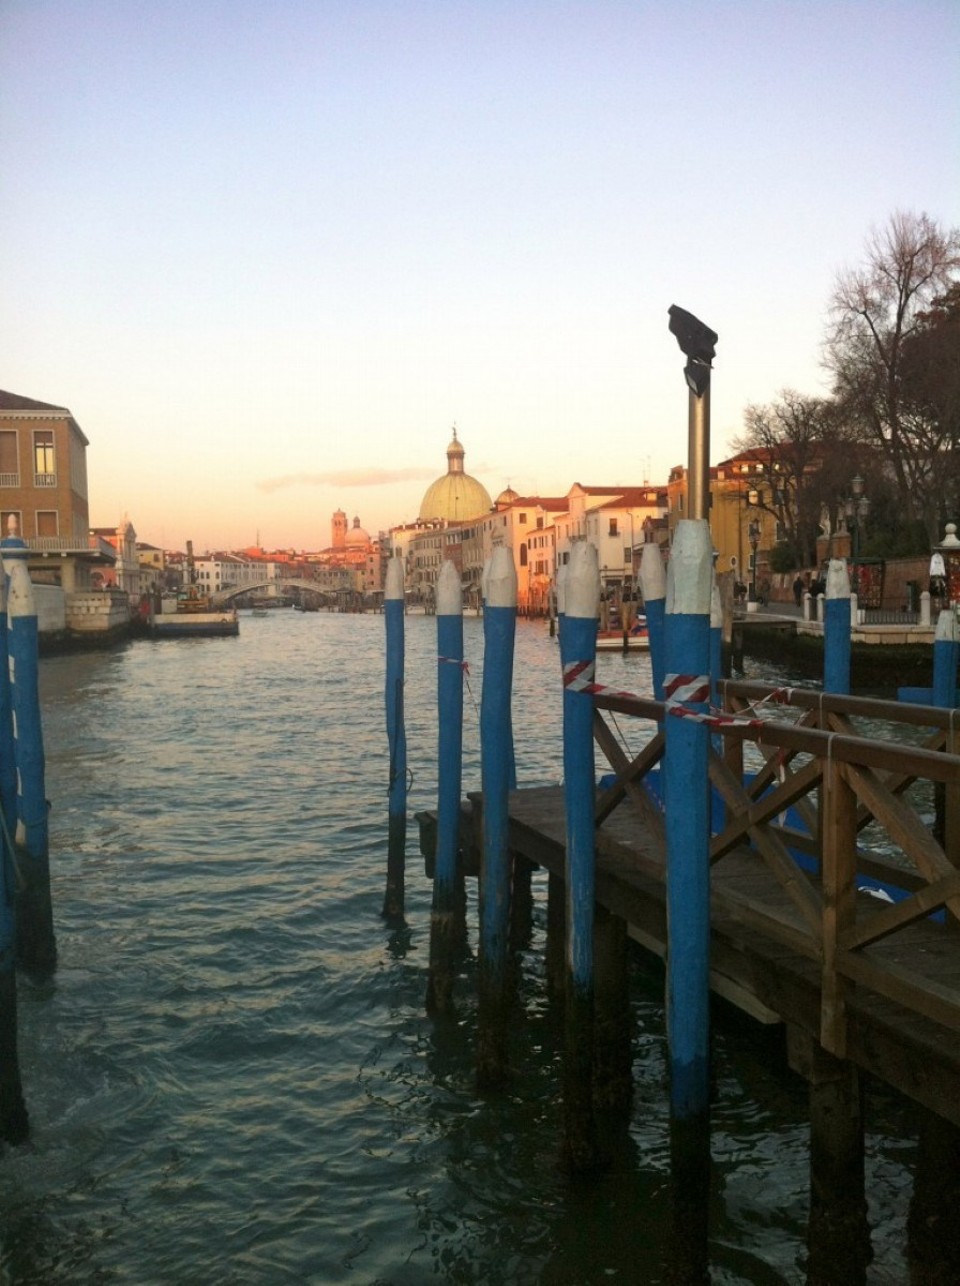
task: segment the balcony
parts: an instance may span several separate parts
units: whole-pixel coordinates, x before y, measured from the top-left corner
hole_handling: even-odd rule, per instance
[[[21,484],[19,471],[12,473],[0,473],[0,487],[19,488]]]
[[[38,488],[49,488],[57,486],[57,473],[41,473],[39,472],[34,474],[34,486]]]

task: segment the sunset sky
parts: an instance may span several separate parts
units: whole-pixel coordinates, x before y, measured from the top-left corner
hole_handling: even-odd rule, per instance
[[[686,462],[687,393],[666,310],[677,302],[720,332],[713,382],[711,460],[723,459],[748,403],[769,401],[784,387],[826,392],[820,361],[827,303],[836,271],[860,261],[866,236],[898,209],[927,213],[947,226],[960,221],[960,5],[954,0],[762,0],[545,2],[517,0],[2,0],[0,21],[0,389],[69,407],[87,435],[92,525],[108,526],[128,513],[141,539],[166,546],[319,548],[330,542],[330,514],[339,507],[372,531],[415,518],[424,487],[446,468],[445,450],[456,422],[470,471],[495,495],[509,483],[521,493],[562,494],[573,484],[664,482],[671,465]]]

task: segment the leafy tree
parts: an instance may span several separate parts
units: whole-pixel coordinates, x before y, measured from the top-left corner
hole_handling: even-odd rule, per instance
[[[854,433],[862,432],[881,456],[893,481],[902,520],[922,519],[930,542],[937,540],[946,505],[956,497],[956,421],[938,401],[936,390],[939,369],[945,359],[940,347],[954,323],[956,311],[952,302],[960,265],[960,230],[945,231],[927,215],[898,212],[867,240],[864,266],[842,272],[837,278],[831,305],[831,324],[826,344],[827,364],[834,374],[837,407]]]

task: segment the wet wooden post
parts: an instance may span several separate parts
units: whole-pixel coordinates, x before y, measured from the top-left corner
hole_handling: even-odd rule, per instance
[[[595,1114],[600,1127],[606,1122],[621,1123],[629,1117],[633,1091],[631,1010],[629,1001],[628,938],[626,921],[597,904],[594,931],[594,1010],[595,1049],[593,1073]]]
[[[840,694],[850,694],[851,620],[850,597],[850,583],[845,559],[830,559],[826,582],[824,614],[824,691]]]
[[[708,725],[695,716],[705,713],[709,690],[711,576],[711,540],[706,519],[685,519],[677,524],[668,574],[666,624],[667,651],[676,672],[664,676],[666,700],[664,778],[666,813],[668,950],[667,969],[667,1012],[670,1070],[670,1112],[673,1248],[688,1281],[703,1280],[706,1272],[710,1159],[709,1116],[709,956],[710,930]]]
[[[666,582],[663,559],[659,546],[654,542],[646,542],[642,548],[640,568],[641,583],[648,634],[654,695],[657,700],[663,700],[663,681],[665,666],[665,606]]]
[[[48,809],[45,790],[45,767],[39,696],[38,621],[32,585],[26,563],[28,549],[21,539],[11,535],[0,543],[7,584],[8,643],[15,758],[18,789],[14,843],[19,884],[16,900],[16,949],[18,963],[29,972],[43,978],[55,972],[57,956],[50,883]]]
[[[0,804],[2,811],[0,830],[0,1143],[18,1144],[28,1137],[28,1117],[23,1096],[18,1057],[18,1030],[15,943],[15,878],[12,828],[16,825],[16,781],[7,644],[8,623],[4,577],[0,574]]]
[[[384,610],[386,630],[386,669],[385,692],[386,718],[389,757],[387,882],[382,914],[387,921],[394,923],[402,921],[404,915],[407,775],[407,754],[404,713],[404,680],[405,658],[404,621],[404,580],[403,559],[394,557],[388,561],[385,581]]]
[[[600,583],[597,549],[582,540],[572,546],[566,581],[566,611],[561,642],[561,658],[563,666],[563,754],[566,831],[566,947],[564,1089],[564,1154],[570,1168],[581,1171],[595,1167],[599,1159],[592,1091],[594,1023],[595,804],[596,800],[592,696],[579,687],[594,683]]]
[[[830,1054],[814,1039],[795,1028],[788,1028],[788,1055],[791,1067],[807,1080],[809,1089],[810,1129],[810,1203],[808,1221],[808,1286],[831,1286],[837,1282],[861,1284],[872,1256],[864,1181],[864,1129],[860,1071],[853,1063]]]
[[[713,572],[712,579],[710,611],[710,663],[709,667],[710,677],[710,703],[715,708],[720,706],[719,688],[720,680],[724,677],[722,660],[723,628],[723,608],[720,591],[715,572]]]
[[[939,612],[933,647],[933,684],[932,701],[934,705],[944,708],[953,708],[957,703],[957,672],[960,659],[960,633],[955,612],[951,607]]]
[[[484,662],[480,720],[481,742],[481,776],[483,797],[480,908],[478,1038],[478,1086],[482,1089],[501,1088],[508,1078],[507,1029],[509,1016],[508,971],[510,917],[511,868],[509,844],[509,793],[514,762],[512,743],[511,698],[517,607],[517,580],[511,551],[498,545],[484,570]]]
[[[458,896],[462,877],[459,867],[463,713],[463,610],[461,581],[455,565],[449,560],[444,560],[437,582],[438,712],[438,790],[437,833],[431,921],[430,962],[426,1004],[429,1012],[449,1013],[453,1006],[453,981],[456,955],[464,938],[457,921],[463,898]]]
[[[953,1123],[921,1107],[918,1135],[918,1146],[913,1187],[907,1223],[908,1243],[908,1260],[912,1273],[911,1280],[920,1283],[954,1283],[960,1280],[960,1131]]]

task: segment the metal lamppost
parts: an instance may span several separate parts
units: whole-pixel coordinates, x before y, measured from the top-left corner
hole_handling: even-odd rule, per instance
[[[755,518],[749,522],[748,535],[751,551],[751,576],[749,588],[749,602],[757,604],[757,553],[761,530],[760,524]]]
[[[851,588],[856,594],[858,586],[858,565],[860,550],[860,528],[869,513],[870,503],[864,492],[864,480],[858,473],[851,481],[851,494],[844,503],[844,518],[851,537],[851,552],[853,571]]]

